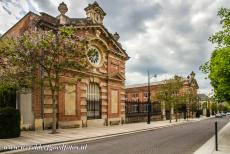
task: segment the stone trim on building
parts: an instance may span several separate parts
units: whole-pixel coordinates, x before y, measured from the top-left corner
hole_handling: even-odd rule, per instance
[[[99,5],[95,2],[87,7],[85,9],[87,17],[85,18],[71,18],[66,15],[68,8],[66,4],[62,2],[59,6],[58,9],[60,13],[56,18],[46,13],[37,14],[30,12],[27,14],[17,23],[2,36],[5,37],[12,37],[19,36],[28,30],[44,29],[42,30],[57,28],[64,25],[73,25],[77,30],[76,35],[87,38],[90,46],[94,46],[99,50],[102,59],[99,65],[95,66],[89,71],[80,71],[67,69],[65,75],[61,77],[60,82],[65,87],[67,87],[66,90],[61,90],[56,96],[58,100],[58,103],[56,107],[57,115],[57,123],[59,128],[76,127],[83,127],[93,125],[108,125],[109,122],[120,120],[124,117],[124,104],[125,64],[129,57],[119,42],[119,33],[112,34],[107,30],[103,24],[105,13]],[[37,130],[47,129],[51,127],[52,123],[52,107],[50,91],[46,87],[41,87],[35,84],[34,84],[31,91],[32,107],[32,111],[34,115],[32,125]],[[87,119],[87,106],[89,102],[87,102],[87,87],[92,82],[98,84],[100,90],[101,112],[101,119]],[[111,113],[111,90],[117,90],[118,99],[117,97],[118,104],[117,109],[117,113]],[[39,69],[37,73],[39,77]]]

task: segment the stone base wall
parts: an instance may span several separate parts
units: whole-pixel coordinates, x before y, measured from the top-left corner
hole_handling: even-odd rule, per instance
[[[40,131],[43,130],[43,119],[35,119],[35,124],[34,122],[35,127],[34,125],[36,131]]]
[[[77,128],[82,127],[82,121],[80,120],[76,121],[59,121],[58,123],[58,127],[63,129],[68,128]]]

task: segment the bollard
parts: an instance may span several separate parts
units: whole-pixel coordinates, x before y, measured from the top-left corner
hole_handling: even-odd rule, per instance
[[[217,124],[217,120],[215,123],[215,143],[216,151],[218,151],[218,135]]]

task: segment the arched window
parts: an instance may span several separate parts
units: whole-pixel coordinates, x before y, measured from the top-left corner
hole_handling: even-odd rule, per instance
[[[101,117],[101,104],[100,93],[100,89],[98,85],[99,84],[94,83],[90,83],[87,88],[87,118],[90,119],[100,119]]]
[[[100,90],[98,84],[94,83],[90,83],[87,88],[87,100],[100,100]]]

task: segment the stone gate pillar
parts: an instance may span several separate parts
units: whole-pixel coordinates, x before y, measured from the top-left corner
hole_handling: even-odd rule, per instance
[[[172,119],[174,119],[174,106],[172,106],[170,111]]]
[[[162,120],[166,120],[166,116],[165,103],[163,100],[161,103],[161,110],[162,116]]]

